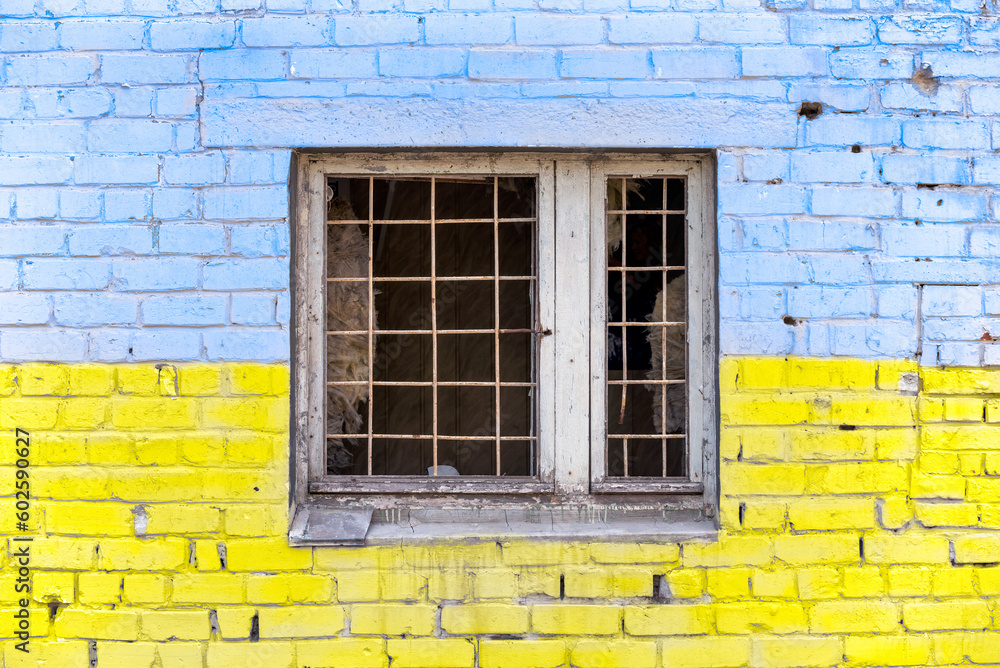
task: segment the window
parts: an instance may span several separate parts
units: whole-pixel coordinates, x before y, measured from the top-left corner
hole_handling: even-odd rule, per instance
[[[415,153],[301,156],[297,170],[295,254],[295,502],[309,512],[341,512],[325,520],[342,533],[345,521],[366,525],[374,509],[393,519],[401,510],[452,518],[462,504],[475,509],[606,504],[710,513],[714,503],[716,410],[714,248],[707,160],[705,156]],[[310,520],[298,516],[299,537],[308,536]]]

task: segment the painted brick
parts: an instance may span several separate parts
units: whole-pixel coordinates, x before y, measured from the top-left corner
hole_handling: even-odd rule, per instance
[[[883,159],[883,178],[888,183],[915,184],[957,184],[968,183],[970,179],[970,168],[968,160],[963,158],[940,156],[930,157],[918,155],[886,155]]]
[[[291,54],[290,59],[292,76],[307,78],[335,78],[347,76],[363,77],[378,75],[376,50],[360,49],[341,50],[333,49],[320,51],[297,50]]]
[[[49,322],[51,310],[50,298],[45,294],[5,292],[0,294],[0,324],[9,325],[44,325]]]
[[[11,225],[5,224],[0,229],[0,255],[9,257],[43,255],[59,255],[64,253],[66,230],[63,226],[47,225]]]
[[[934,96],[926,96],[909,83],[903,83],[895,84],[891,83],[885,85],[881,91],[882,104],[885,108],[916,111],[936,111],[943,112],[963,110],[963,101],[961,91],[953,86],[941,85]]]
[[[428,45],[447,44],[472,44],[479,45],[504,44],[513,41],[513,22],[510,16],[488,13],[480,14],[430,14],[426,17],[424,28],[425,40]],[[457,8],[454,1],[450,3],[452,10],[465,8]]]
[[[336,45],[353,46],[375,44],[389,44],[412,43],[419,41],[420,34],[418,18],[414,16],[403,16],[385,15],[381,16],[355,17],[336,17],[334,31]]]
[[[740,69],[737,50],[729,47],[673,47],[675,48],[653,49],[652,54],[653,69],[656,77],[669,79],[734,78],[738,76]]]
[[[22,264],[23,286],[28,289],[85,290],[100,290],[106,288],[111,278],[111,267],[109,262],[84,259],[54,259],[26,259]]]
[[[681,13],[657,13],[652,14],[632,13],[611,17],[608,22],[609,40],[611,44],[640,44],[689,43],[694,41],[697,33],[697,22],[693,15]]]
[[[467,54],[463,49],[443,48],[430,50],[425,48],[392,48],[378,50],[379,73],[383,76],[416,77],[445,77],[456,76],[466,73]]]
[[[0,49],[7,53],[51,51],[56,48],[58,42],[55,24],[51,22],[33,21],[5,21],[0,28]]]
[[[556,77],[556,51],[533,49],[505,50],[472,48],[469,54],[468,72],[471,79],[547,79]]]
[[[285,77],[287,54],[282,51],[255,49],[237,49],[235,50],[203,52],[199,60],[199,72],[205,80],[266,80],[281,79]]]
[[[181,258],[165,257],[163,258],[142,258],[116,259],[113,264],[114,280],[119,290],[140,291],[150,291],[192,289],[198,285],[201,262],[194,258]]]
[[[100,56],[100,72],[102,81],[109,83],[145,83],[168,84],[184,83],[192,80],[189,71],[190,57],[182,55],[123,54],[107,53]]]
[[[159,178],[159,159],[155,156],[142,155],[132,156],[98,155],[80,156],[75,162],[75,168],[74,177],[77,184],[152,184],[157,182]],[[2,162],[0,162],[0,170],[2,170]]]
[[[254,328],[243,330],[233,328],[224,331],[210,330],[204,334],[204,344],[209,360],[287,360],[290,354],[288,330]]]
[[[887,44],[959,44],[962,26],[960,17],[954,16],[912,15],[882,19],[878,27],[878,38],[880,42]]]
[[[64,49],[80,51],[103,50],[133,50],[142,49],[146,26],[145,21],[125,19],[120,16],[113,19],[83,19],[62,21],[58,24],[59,36],[59,45]]]
[[[288,190],[283,187],[272,187],[238,188],[228,187],[226,188],[216,188],[204,191],[204,207],[205,217],[209,219],[230,220],[283,219],[288,215]]]
[[[564,16],[552,14],[535,13],[515,15],[515,39],[517,43],[528,45],[552,45],[599,44],[605,39],[603,23],[598,16]]]
[[[742,75],[751,77],[822,76],[828,73],[828,51],[822,48],[812,47],[791,48],[787,47],[747,47],[742,50]]]
[[[982,220],[986,218],[988,210],[986,200],[983,195],[941,190],[916,190],[902,193],[902,212],[904,217],[909,218],[947,222]]]
[[[866,152],[854,153],[850,151],[842,150],[840,151],[794,151],[791,156],[791,168],[798,181],[859,183],[870,182],[876,179],[877,173],[873,154]]]
[[[634,49],[620,50],[565,49],[562,53],[560,72],[563,77],[604,79],[645,78],[649,73],[649,56],[647,51]]]
[[[282,46],[321,46],[329,43],[332,33],[329,19],[318,16],[272,16],[258,19],[246,19],[242,21],[241,37],[244,44],[249,47]]]
[[[0,185],[26,185],[55,184],[67,182],[73,172],[73,163],[67,156],[0,156]]]
[[[200,296],[196,297],[182,296],[163,296],[161,297],[150,297],[143,300],[141,309],[143,322],[147,324],[158,325],[220,325],[225,323],[226,317],[227,298],[223,296]]]
[[[737,44],[754,44],[781,43],[786,40],[785,22],[781,17],[757,13],[711,13],[699,15],[699,37],[700,41]]]
[[[791,15],[789,19],[789,41],[794,44],[805,44],[828,45],[840,47],[871,44],[875,33],[870,18],[861,16],[829,17],[810,15]]]
[[[913,148],[976,149],[988,149],[990,145],[989,131],[986,124],[981,122],[945,121],[920,121],[907,121],[903,123],[903,145]]]
[[[7,85],[59,85],[87,83],[96,71],[96,59],[90,56],[80,55],[46,55],[44,56],[17,56],[10,58],[6,70]]]

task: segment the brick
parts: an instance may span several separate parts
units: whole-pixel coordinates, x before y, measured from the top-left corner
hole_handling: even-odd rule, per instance
[[[0,185],[26,185],[57,184],[67,182],[73,172],[73,164],[67,156],[0,156]]]
[[[891,535],[893,536],[870,536],[865,539],[865,557],[868,562],[877,564],[884,563],[945,563],[949,561],[949,545],[947,539],[931,535],[919,536]]]
[[[913,74],[913,58],[911,53],[900,50],[880,48],[844,48],[831,55],[830,63],[832,76],[841,79],[907,79]]]
[[[714,637],[708,636],[699,638],[669,638],[664,641],[662,652],[663,664],[676,668],[694,668],[740,666],[747,664],[750,658],[750,639],[738,637]]]
[[[123,598],[133,604],[158,604],[166,601],[166,576],[154,574],[136,574],[134,575],[126,575],[123,579]]]
[[[223,296],[202,296],[198,297],[182,296],[165,296],[161,297],[150,297],[142,301],[142,316],[144,324],[181,325],[220,325],[225,323],[226,317],[227,298]]]
[[[747,47],[742,50],[742,71],[744,76],[761,77],[825,76],[828,71],[828,50],[816,47],[801,47],[797,48],[781,47]]]
[[[343,638],[333,640],[305,640],[295,643],[296,655],[298,662],[303,665],[349,665],[359,668],[386,668],[387,662],[383,639]]]
[[[899,613],[895,604],[870,601],[822,601],[815,604],[809,611],[809,628],[811,632],[823,634],[832,633],[891,633],[899,631]]]
[[[479,645],[479,657],[480,665],[484,668],[518,668],[525,665],[532,665],[541,668],[557,668],[566,664],[566,644],[560,640],[495,640],[483,639]]]
[[[141,49],[145,28],[145,21],[126,18],[119,16],[113,19],[103,18],[73,19],[59,22],[59,43],[62,48],[80,51],[115,50],[128,50]]]
[[[974,535],[967,534],[955,537],[953,541],[955,553],[954,563],[960,564],[1000,563],[1000,539],[996,536],[988,534]]]
[[[142,633],[151,639],[159,641],[174,640],[208,640],[210,636],[209,610],[144,610],[141,614],[141,621]]]
[[[474,646],[470,639],[389,639],[387,643],[387,652],[394,667],[407,668],[466,668],[472,666],[474,661]]]
[[[271,641],[252,643],[208,643],[207,664],[208,668],[222,668],[241,665],[251,666],[258,665],[270,668],[291,668],[295,665],[293,647],[289,642],[275,642]]]
[[[901,109],[917,111],[961,111],[963,104],[961,92],[953,86],[947,85],[941,85],[933,97],[926,96],[909,83],[901,84],[890,83],[885,85],[880,92],[883,106],[888,109]]]
[[[624,615],[625,631],[628,635],[653,636],[662,634],[666,628],[673,635],[699,635],[711,632],[713,617],[711,608],[703,605],[671,605],[669,606],[660,606],[626,607]]]
[[[329,21],[316,16],[271,16],[257,19],[245,19],[242,23],[241,35],[244,44],[249,47],[260,46],[320,46],[328,43],[331,33]]]
[[[286,71],[286,53],[281,51],[253,49],[235,49],[222,51],[211,51],[203,53],[199,61],[199,72],[204,80],[267,80],[284,79]]]
[[[466,604],[455,606],[446,606],[441,609],[441,626],[447,633],[473,635],[486,634],[519,634],[528,632],[528,608],[523,606]],[[415,606],[404,606],[404,611]],[[352,630],[354,627],[354,617],[352,613]],[[355,610],[363,606],[354,606]],[[398,614],[389,612],[390,615]]]
[[[985,220],[988,216],[988,208],[984,195],[950,192],[916,191],[918,192],[904,192],[902,198],[902,217],[924,220],[950,222]]]
[[[747,634],[763,632],[770,633],[800,633],[809,629],[805,608],[799,603],[774,603],[754,601],[749,603],[729,603],[715,605],[716,623],[721,634]]]
[[[77,158],[74,177],[77,184],[156,184],[159,177],[159,162],[157,156],[122,156],[100,155],[88,155]]]
[[[990,616],[989,609],[985,601],[971,600],[958,600],[945,602],[916,602],[903,604],[903,625],[911,631],[964,630],[981,630],[990,626]]]
[[[88,82],[96,70],[96,59],[88,55],[61,55],[25,56],[16,56],[9,59],[6,71],[6,84],[11,85],[54,85],[83,84]]]
[[[0,324],[11,325],[43,325],[49,322],[51,310],[51,304],[48,296],[43,294],[21,293],[2,293],[0,297]]]
[[[513,41],[513,22],[510,16],[487,13],[477,14],[444,14],[434,13],[427,16],[424,22],[425,41],[428,45],[447,44],[494,45],[504,44]],[[455,2],[451,2],[450,9],[455,10]]]
[[[244,590],[245,584],[242,577],[231,573],[203,573],[205,574],[176,575],[172,578],[173,586],[172,602],[177,603],[198,603],[236,604],[244,602]]]
[[[860,16],[843,16],[790,15],[789,20],[789,41],[793,44],[804,44],[827,45],[841,47],[870,44],[875,36],[871,18]]]
[[[860,559],[858,539],[854,534],[806,534],[802,535],[785,535],[775,537],[774,542],[775,558],[790,564],[801,564],[849,562],[854,562]]]
[[[957,16],[935,16],[925,15],[898,16],[885,18],[880,21],[878,27],[878,40],[885,44],[959,44],[962,26],[961,19]]]
[[[902,123],[903,137],[903,145],[912,148],[945,149],[987,149],[990,145],[989,131],[986,124],[981,122],[942,120],[913,120]]]
[[[61,612],[55,621],[55,631],[59,638],[80,638],[104,640],[116,640],[133,641],[138,638],[138,613],[130,611],[120,610],[109,611],[105,610],[86,610],[68,609]]]
[[[188,73],[191,60],[185,55],[124,54],[104,53],[101,57],[101,78],[104,83],[155,84],[173,84],[184,83],[192,80]]]
[[[319,51],[297,49],[289,56],[292,77],[313,78],[336,78],[349,71],[353,77],[378,76],[377,51],[373,49],[326,49]],[[251,180],[238,180],[233,182],[240,183],[257,182],[256,178]]]
[[[654,642],[639,642],[627,640],[602,641],[598,640],[584,640],[576,643],[572,648],[570,659],[573,665],[583,668],[595,668],[599,667],[616,668],[651,668],[657,664],[657,648]]]
[[[760,638],[754,640],[754,653],[764,665],[785,668],[804,666],[830,666],[838,664],[842,657],[842,641],[835,637],[806,637],[800,636],[784,638]]]
[[[699,41],[707,42],[759,44],[784,42],[786,37],[785,22],[782,17],[756,13],[705,13],[699,16]]]
[[[621,608],[605,606],[583,604],[579,605],[553,604],[551,605],[535,605],[531,607],[531,621],[533,631],[542,634],[571,635],[614,635],[621,627]]]
[[[556,79],[556,52],[552,50],[534,49],[505,50],[478,48],[472,48],[469,53],[468,72],[470,79]]]
[[[373,44],[388,44],[413,43],[419,41],[420,31],[417,16],[404,16],[382,15],[380,16],[350,17],[339,17],[335,19],[334,31],[336,45],[345,46],[355,46]]]
[[[259,610],[260,637],[265,639],[334,636],[344,628],[344,616],[343,609],[336,606],[297,606],[280,608],[267,607]]]
[[[610,44],[656,44],[693,42],[697,32],[697,24],[694,15],[682,13],[659,12],[655,13],[630,13],[611,17],[608,22],[609,40]],[[712,54],[709,50],[705,55]],[[698,50],[704,52],[703,48]]]
[[[129,254],[151,254],[153,249],[153,236],[151,228],[147,225],[121,225],[105,223],[93,226],[73,228],[69,235],[69,252],[76,256],[120,255]]]
[[[565,16],[541,13],[515,15],[515,38],[517,43],[528,45],[557,45],[598,44],[603,41],[604,31],[602,20],[596,16]]]
[[[4,649],[4,661],[13,668],[28,668],[28,666],[47,664],[64,668],[89,668],[90,664],[88,643],[82,640],[76,641],[51,640],[46,642],[34,643],[30,647],[30,653],[26,654],[17,649],[13,643],[6,643]]]

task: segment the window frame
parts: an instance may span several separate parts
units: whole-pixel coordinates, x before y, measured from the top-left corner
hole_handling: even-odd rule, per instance
[[[718,325],[717,258],[713,155],[705,153],[638,152],[443,151],[375,152],[369,151],[322,153],[307,150],[294,154],[291,186],[292,224],[292,348],[291,501],[294,508],[324,507],[393,509],[403,506],[424,508],[459,503],[477,507],[524,508],[540,503],[594,506],[610,503],[634,507],[695,510],[712,519],[718,504]],[[325,393],[326,177],[332,175],[350,177],[451,174],[537,176],[537,204],[539,329],[553,332],[538,338],[538,481],[433,479],[423,476],[392,476],[393,480],[356,480],[367,476],[336,476],[337,481],[319,481],[310,472],[325,466]],[[608,480],[603,466],[606,443],[606,292],[607,270],[605,204],[607,177],[612,176],[682,176],[688,180],[688,305],[701,304],[688,310],[689,446],[687,479]],[[582,300],[591,308],[578,308]]]

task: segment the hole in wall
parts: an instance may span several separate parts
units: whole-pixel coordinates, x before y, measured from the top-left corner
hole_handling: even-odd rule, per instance
[[[813,120],[819,117],[823,112],[824,103],[803,101],[797,113],[798,116],[806,118],[806,120]]]

